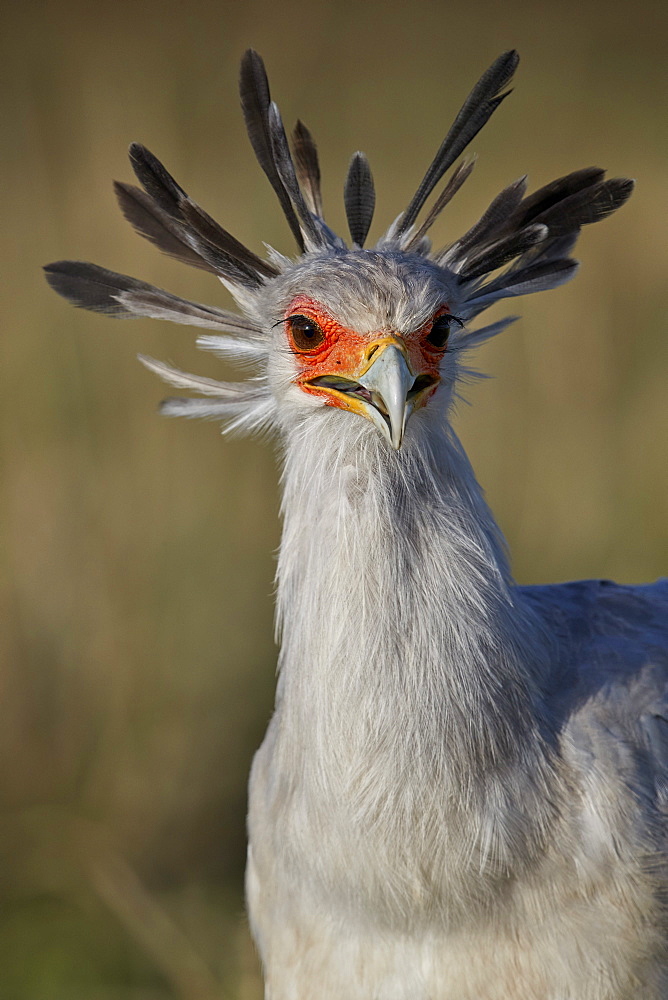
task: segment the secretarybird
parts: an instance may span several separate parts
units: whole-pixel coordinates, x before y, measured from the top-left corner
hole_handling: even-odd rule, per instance
[[[444,249],[433,252],[426,232],[473,169],[471,160],[456,167],[425,215],[422,209],[439,182],[502,101],[519,57],[511,51],[498,58],[471,91],[410,203],[373,248],[364,249],[376,198],[365,155],[353,155],[344,188],[351,247],[324,223],[316,148],[308,130],[298,121],[291,150],[259,56],[250,50],[242,59],[241,98],[251,144],[276,193],[301,252],[294,260],[269,249],[266,259],[247,249],[201,209],[144,146],[131,146],[131,161],[142,188],[116,184],[121,209],[137,230],[169,255],[216,274],[238,302],[242,316],[192,302],[91,264],[65,260],[45,268],[52,287],[76,305],[118,317],[151,316],[206,328],[198,346],[255,367],[252,377],[231,384],[190,375],[144,357],[144,364],[174,386],[195,391],[205,398],[169,398],[162,406],[165,414],[222,419],[229,431],[275,431],[282,458],[283,532],[278,569],[277,618],[281,644],[276,710],[251,771],[247,899],[270,1000],[653,1000],[668,997],[665,838],[668,757],[667,658],[661,635],[667,624],[668,582],[634,588],[596,580],[552,586],[516,586],[510,577],[503,540],[448,419],[469,350],[502,331],[511,319],[470,330],[470,321],[497,300],[556,287],[572,277],[578,265],[569,257],[582,226],[604,218],[628,200],[633,184],[593,168],[574,171],[527,196],[523,178],[504,189],[471,229]]]

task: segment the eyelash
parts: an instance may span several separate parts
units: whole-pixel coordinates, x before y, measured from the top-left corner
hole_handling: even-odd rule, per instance
[[[451,329],[452,322],[459,322],[460,328],[464,325],[462,319],[447,312],[441,312],[433,318],[428,331],[424,335],[424,340],[425,346],[432,350],[443,352],[447,350]]]

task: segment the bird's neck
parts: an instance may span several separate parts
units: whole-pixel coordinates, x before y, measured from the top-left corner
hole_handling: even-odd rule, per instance
[[[460,444],[450,431],[421,424],[399,452],[393,452],[373,429],[351,419],[344,435],[320,435],[310,420],[309,432],[296,431],[287,438],[283,483],[284,530],[278,569],[278,625],[281,642],[278,714],[295,744],[284,748],[289,754],[305,753],[330,773],[368,767],[369,760],[385,755],[387,768],[425,767],[454,788],[471,788],[477,777],[514,764],[528,747],[536,747],[537,683],[547,652],[545,638],[511,584],[502,539]]]

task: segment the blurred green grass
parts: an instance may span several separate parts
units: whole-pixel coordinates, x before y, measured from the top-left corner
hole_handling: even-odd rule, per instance
[[[535,582],[601,575],[634,582],[657,577],[667,565],[666,263],[666,7],[659,3],[492,4],[289,2],[95,4],[64,2],[8,5],[0,66],[3,100],[2,158],[4,183],[0,514],[2,526],[0,757],[0,996],[5,1000],[210,1000],[214,996],[257,999],[261,987],[241,908],[246,774],[271,710],[275,656],[272,640],[272,576],[279,535],[275,462],[267,443],[221,440],[215,426],[162,421],[155,410],[164,390],[133,358],[139,350],[203,373],[220,376],[222,365],[195,350],[189,330],[141,321],[125,325],[70,309],[46,288],[39,266],[62,257],[90,259],[196,299],[229,305],[226,295],[207,275],[185,270],[135,237],[116,209],[109,181],[131,178],[124,151],[131,140],[144,141],[213,215],[256,249],[265,241],[290,252],[285,226],[243,133],[235,86],[239,55],[250,43],[262,52],[287,121],[303,116],[320,143],[328,217],[342,229],[341,187],[349,154],[362,147],[370,157],[378,186],[377,234],[403,207],[463,96],[484,67],[504,48],[517,46],[523,58],[513,96],[474,144],[481,162],[435,234],[445,240],[470,224],[502,186],[527,170],[533,187],[590,162],[639,179],[629,207],[581,239],[582,272],[571,286],[518,304],[524,319],[481,353],[479,366],[497,377],[468,391],[474,407],[462,407],[457,424],[510,543],[518,580]]]

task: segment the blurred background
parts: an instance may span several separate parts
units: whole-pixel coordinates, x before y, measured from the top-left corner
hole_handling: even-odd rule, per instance
[[[272,640],[272,579],[279,532],[276,466],[269,443],[222,439],[215,425],[161,420],[155,410],[166,389],[134,360],[139,351],[216,378],[235,375],[195,347],[191,329],[139,320],[125,324],[72,309],[47,289],[39,267],[58,258],[88,259],[206,303],[232,305],[212,276],[175,264],[134,234],[115,207],[111,179],[132,180],[125,149],[132,139],[146,143],[205,208],[255,250],[266,241],[291,254],[290,234],[245,136],[236,91],[239,56],[251,44],[263,54],[287,123],[302,116],[319,141],[329,221],[344,229],[341,189],[349,155],[360,147],[369,155],[378,186],[376,236],[405,205],[465,94],[499,51],[517,46],[522,56],[515,92],[472,146],[481,155],[476,172],[436,227],[443,243],[470,225],[501,187],[528,171],[532,187],[591,163],[639,179],[636,195],[618,215],[584,233],[577,250],[584,267],[573,285],[513,304],[524,319],[479,353],[479,366],[496,378],[471,387],[456,422],[512,549],[516,578],[525,583],[604,575],[635,583],[665,573],[668,553],[666,497],[667,244],[666,5],[662,2],[462,2],[368,0],[207,2],[8,2],[1,56],[3,185],[0,405],[2,572],[0,650],[0,997],[4,1000],[259,1000],[260,980],[242,909],[246,772],[271,712],[276,652]]]

